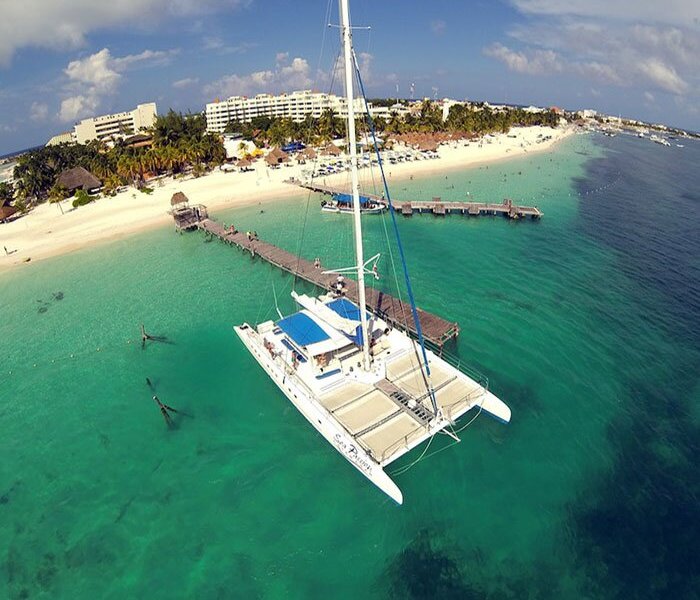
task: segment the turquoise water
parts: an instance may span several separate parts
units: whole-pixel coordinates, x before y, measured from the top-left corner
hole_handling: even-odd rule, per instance
[[[460,323],[462,332],[452,351],[489,376],[492,390],[512,406],[513,422],[506,427],[484,416],[462,433],[462,443],[446,449],[448,438],[437,440],[433,449],[445,449],[395,478],[405,495],[404,507],[395,506],[326,445],[247,355],[230,328],[236,323],[274,318],[275,297],[282,311],[291,310],[291,278],[229,247],[195,233],[179,236],[168,227],[0,275],[0,454],[0,596],[12,598],[204,598],[429,597],[550,598],[697,597],[698,477],[692,464],[698,448],[699,351],[698,204],[700,145],[666,149],[639,139],[573,137],[551,152],[444,175],[393,182],[395,197],[499,199],[506,196],[545,210],[541,223],[421,216],[399,220],[419,305]],[[352,236],[347,217],[319,214],[318,198],[305,196],[214,215],[276,244],[336,267],[350,263]],[[381,251],[379,284],[395,292],[381,218],[366,218],[367,255]],[[151,397],[148,377],[162,401],[187,413],[168,431]],[[140,348],[140,324],[169,341]],[[388,469],[409,464],[420,454],[416,451]]]

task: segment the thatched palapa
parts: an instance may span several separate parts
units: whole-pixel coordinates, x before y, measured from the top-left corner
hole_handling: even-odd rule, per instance
[[[64,187],[71,194],[80,189],[90,192],[98,189],[102,186],[102,182],[94,175],[81,166],[63,171],[58,177],[56,183]]]
[[[9,201],[2,201],[0,204],[0,222],[4,221],[16,213],[20,210],[9,204]]]
[[[328,143],[322,150],[322,154],[324,154],[338,156],[341,154],[341,150],[336,145],[332,143]]]
[[[178,191],[171,197],[171,206],[188,205],[189,201],[186,195],[182,192]]]
[[[278,165],[288,160],[288,154],[279,148],[275,148],[269,152],[265,158],[266,162],[271,166]]]

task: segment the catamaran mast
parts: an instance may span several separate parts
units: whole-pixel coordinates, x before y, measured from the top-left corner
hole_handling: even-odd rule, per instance
[[[364,266],[361,221],[361,209],[359,195],[359,182],[358,177],[353,84],[354,76],[352,44],[352,34],[349,15],[348,0],[339,0],[342,33],[344,46],[344,62],[348,123],[348,138],[351,168],[351,175],[354,221],[355,246],[357,266],[357,273],[362,339],[363,361],[363,368],[367,371],[370,367],[368,330],[364,274]]]

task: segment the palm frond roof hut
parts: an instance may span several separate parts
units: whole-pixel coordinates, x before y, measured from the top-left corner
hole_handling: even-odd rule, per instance
[[[266,162],[271,165],[277,165],[288,160],[288,156],[286,152],[277,147],[270,151],[265,158]]]
[[[57,178],[56,183],[64,187],[69,193],[73,193],[78,189],[82,189],[88,192],[100,188],[103,183],[94,175],[81,166],[78,166],[64,171]]]
[[[19,209],[9,204],[9,201],[0,201],[0,221],[3,221],[18,212]]]
[[[332,155],[337,156],[341,154],[341,151],[339,147],[334,144],[329,142],[322,150],[323,155],[324,154],[328,154]]]
[[[183,192],[179,191],[174,193],[171,199],[170,205],[174,207],[181,205],[188,205],[189,201],[186,195]]]

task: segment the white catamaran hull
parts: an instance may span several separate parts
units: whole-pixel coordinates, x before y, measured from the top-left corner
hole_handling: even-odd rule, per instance
[[[403,493],[376,461],[361,447],[355,441],[314,399],[305,387],[297,384],[294,377],[288,376],[283,365],[271,357],[260,341],[258,333],[248,325],[234,326],[236,333],[255,359],[292,403],[325,439],[349,462],[363,475],[398,504],[403,504]]]
[[[340,213],[349,214],[353,214],[353,211],[352,207],[333,205],[335,204],[324,204],[321,209],[323,212]],[[362,208],[361,211],[362,214],[380,214],[386,210],[386,206],[378,206],[371,208]]]

